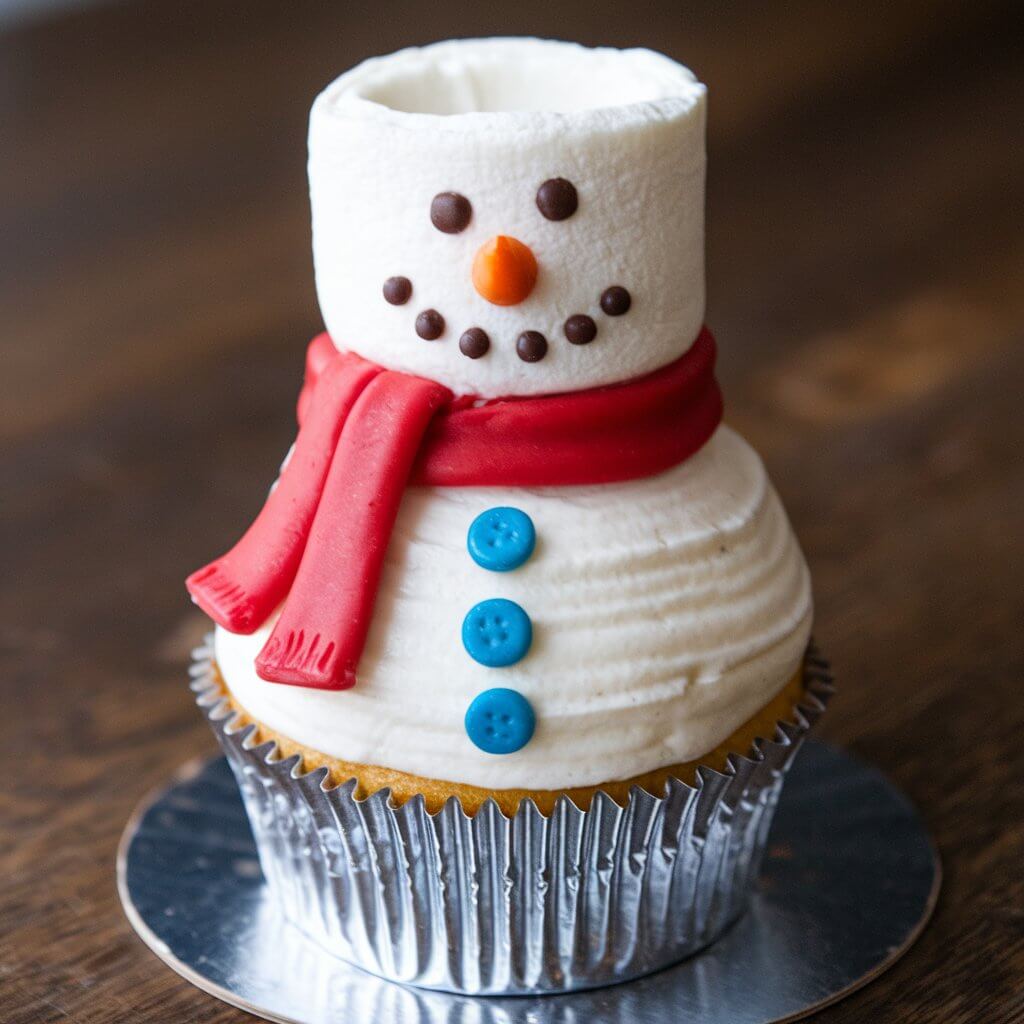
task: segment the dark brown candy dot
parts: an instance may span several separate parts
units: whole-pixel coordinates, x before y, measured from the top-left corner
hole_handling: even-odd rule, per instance
[[[547,354],[548,344],[544,335],[536,331],[525,331],[517,338],[516,349],[517,354],[523,361],[531,363],[540,361]]]
[[[537,191],[536,198],[536,203],[543,216],[548,220],[557,221],[565,220],[574,214],[578,207],[578,195],[574,185],[564,178],[552,178],[544,182]]]
[[[444,233],[453,234],[461,232],[468,226],[472,215],[472,207],[470,201],[464,196],[455,192],[443,192],[436,195],[431,202],[430,215],[433,226]]]
[[[600,304],[603,311],[610,316],[619,316],[624,314],[631,308],[631,294],[624,288],[620,286],[612,286],[604,290],[600,298]]]
[[[383,295],[386,301],[393,305],[404,305],[412,295],[412,282],[404,276],[392,276],[385,281],[383,287]]]
[[[478,359],[488,352],[490,345],[489,335],[482,329],[475,326],[466,330],[460,338],[459,345],[460,351],[466,356],[472,359]]]
[[[427,309],[418,314],[415,323],[416,333],[425,340],[434,340],[440,337],[445,328],[445,321],[442,315],[433,309]]]
[[[564,323],[564,332],[568,341],[575,345],[585,345],[593,341],[597,333],[597,325],[591,317],[583,314],[578,314],[569,317]]]

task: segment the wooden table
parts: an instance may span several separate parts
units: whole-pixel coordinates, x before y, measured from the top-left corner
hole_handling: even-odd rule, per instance
[[[1005,11],[988,1],[782,6],[525,0],[498,14],[484,4],[151,3],[141,0],[12,30],[0,38],[0,310],[0,517],[3,533],[0,609],[3,787],[0,791],[0,1017],[5,1023],[247,1020],[173,975],[132,934],[115,899],[113,864],[118,835],[135,802],[185,760],[214,748],[185,687],[186,652],[206,628],[181,589],[185,573],[228,545],[258,505],[289,441],[304,344],[320,325],[312,286],[304,145],[308,103],[323,84],[362,56],[452,34],[524,33],[657,46],[692,65],[710,86],[709,319],[719,338],[729,418],[763,453],[813,567],[819,636],[843,687],[822,734],[879,765],[917,801],[941,848],[947,881],[934,922],[907,957],[875,984],[821,1015],[821,1021],[982,1022],[1024,1019],[1024,528],[1021,419],[1024,415],[1024,247],[1022,243],[1024,65]]]

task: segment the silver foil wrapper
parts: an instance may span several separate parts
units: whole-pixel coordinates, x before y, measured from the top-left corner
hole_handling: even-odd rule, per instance
[[[742,914],[754,886],[784,776],[803,738],[824,711],[833,690],[827,664],[810,648],[805,661],[805,696],[790,722],[779,723],[774,740],[759,742],[749,756],[733,755],[725,773],[701,767],[695,786],[670,779],[661,796],[634,787],[624,807],[599,791],[586,812],[563,796],[548,817],[527,801],[510,818],[491,801],[470,817],[453,798],[438,813],[429,814],[421,796],[394,807],[387,789],[357,800],[354,781],[326,789],[327,768],[302,773],[300,757],[278,758],[274,742],[255,743],[255,725],[239,725],[215,672],[209,645],[195,651],[191,684],[239,783],[266,878],[287,920],[331,953],[388,980],[467,994],[531,994],[568,991],[625,981],[677,962],[711,943]]]

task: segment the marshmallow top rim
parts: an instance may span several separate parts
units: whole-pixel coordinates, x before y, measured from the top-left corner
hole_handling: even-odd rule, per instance
[[[519,37],[455,40],[404,49],[386,56],[370,58],[338,77],[315,99],[313,115],[429,128],[438,132],[459,134],[492,126],[505,131],[527,128],[534,132],[547,127],[561,132],[575,123],[593,128],[602,121],[615,130],[688,114],[702,101],[707,89],[689,69],[652,49],[592,48],[569,42]]]

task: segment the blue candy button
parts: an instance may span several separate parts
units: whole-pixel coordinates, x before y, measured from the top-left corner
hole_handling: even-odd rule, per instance
[[[535,714],[528,700],[517,691],[505,688],[493,688],[480,693],[471,703],[465,715],[465,729],[471,741],[479,748],[490,754],[510,754],[524,747],[532,738],[535,727]]]
[[[529,650],[532,640],[532,625],[529,616],[519,605],[509,600],[500,598],[482,601],[468,612],[463,622],[462,637],[465,649],[474,660],[488,667],[505,667],[518,662]]]
[[[534,551],[536,536],[534,525],[530,517],[521,510],[511,507],[495,507],[484,512],[475,519],[469,528],[467,544],[470,555],[477,564],[491,571],[504,572],[516,569],[527,561]]]

